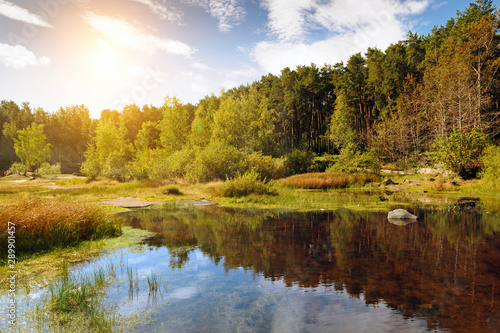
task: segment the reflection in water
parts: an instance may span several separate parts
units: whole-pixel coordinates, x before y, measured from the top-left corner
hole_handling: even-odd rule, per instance
[[[233,210],[208,207],[179,209],[143,210],[124,214],[131,225],[153,231],[159,235],[149,243],[159,249],[168,248],[168,265],[177,277],[198,282],[190,286],[174,288],[169,291],[171,299],[192,300],[189,305],[173,302],[169,307],[161,307],[155,315],[158,325],[147,328],[161,331],[166,322],[175,331],[196,331],[201,327],[225,331],[236,329],[252,331],[338,331],[364,330],[371,331],[422,331],[426,329],[448,329],[459,332],[491,332],[500,330],[500,238],[498,217],[478,214],[475,210],[459,210],[453,207],[446,211],[416,211],[420,221],[406,225],[396,225],[388,222],[385,214],[366,213],[343,210],[327,213],[294,214]],[[214,264],[222,270],[220,274],[207,268]],[[185,317],[179,318],[176,308],[182,309]],[[204,290],[200,290],[199,281],[205,279]],[[208,301],[206,295],[212,295],[213,302]]]

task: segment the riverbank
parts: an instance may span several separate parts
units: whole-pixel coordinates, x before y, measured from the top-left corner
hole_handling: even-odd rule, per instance
[[[296,188],[279,181],[271,182],[273,195],[251,195],[239,197],[223,197],[220,190],[224,182],[214,182],[203,184],[191,184],[181,179],[143,182],[135,181],[123,183],[112,180],[104,179],[88,182],[84,178],[67,175],[45,179],[41,178],[34,179],[17,176],[13,179],[6,177],[0,180],[0,199],[16,199],[28,194],[48,198],[68,198],[74,200],[103,204],[108,213],[165,204],[196,204],[204,200],[221,206],[238,208],[287,209],[299,211],[332,210],[343,208],[376,211],[384,211],[391,208],[417,205],[430,208],[441,208],[454,203],[464,197],[472,197],[479,200],[486,210],[492,212],[500,210],[500,193],[484,187],[479,180],[464,180],[445,176],[438,170],[428,170],[427,174],[413,174],[386,170],[379,175],[380,181],[370,182],[363,185],[354,184],[343,188],[330,189],[316,188]]]

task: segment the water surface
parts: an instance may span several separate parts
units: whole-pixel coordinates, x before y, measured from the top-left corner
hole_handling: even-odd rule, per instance
[[[147,209],[121,214],[128,224],[155,232],[157,236],[150,240],[139,250],[123,249],[71,268],[71,275],[85,274],[98,267],[113,267],[116,272],[115,282],[106,290],[106,302],[127,320],[133,318],[131,330],[141,332],[458,332],[500,332],[500,225],[498,217],[482,213],[474,207],[454,206],[442,211],[412,210],[419,217],[419,221],[407,224],[388,222],[386,213],[372,213],[341,210],[333,212],[299,213],[241,210],[228,210],[212,206],[179,208]],[[149,293],[147,279],[154,274],[161,278],[159,292]],[[134,270],[138,281],[137,287],[130,289],[124,266]]]
[[[142,272],[153,271],[161,274],[167,286],[152,308],[151,321],[147,326],[137,328],[145,331],[198,332],[202,331],[243,332],[423,332],[428,330],[462,332],[500,332],[500,261],[500,235],[497,231],[499,219],[465,207],[452,207],[443,211],[415,211],[420,220],[406,225],[390,223],[385,214],[344,211],[301,214],[232,210],[210,207],[206,208],[143,210],[123,215],[131,225],[156,232],[158,236],[151,240],[147,251],[129,258]],[[125,307],[141,309],[139,304],[146,303],[140,296],[134,301],[121,300]]]

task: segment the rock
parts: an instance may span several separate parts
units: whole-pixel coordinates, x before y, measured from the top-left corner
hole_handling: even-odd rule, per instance
[[[410,220],[414,220],[418,219],[417,216],[414,215],[403,209],[398,209],[391,211],[388,215],[388,219],[395,219]]]
[[[398,219],[388,218],[388,221],[393,224],[400,226],[403,226],[412,223],[416,222],[418,220],[410,219]]]
[[[388,180],[382,182],[381,185],[397,185],[400,184],[393,181],[389,178]]]

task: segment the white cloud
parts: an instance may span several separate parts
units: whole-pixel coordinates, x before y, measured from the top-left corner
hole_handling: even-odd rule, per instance
[[[23,46],[19,45],[13,46],[6,44],[0,43],[0,62],[4,64],[5,66],[15,68],[24,68],[28,66],[33,66],[46,65],[50,64],[51,60],[46,57],[37,58],[34,53],[30,51]]]
[[[312,9],[315,3],[314,0],[300,0],[296,1],[290,0],[264,0],[262,6],[269,11],[269,27],[273,33],[277,35],[282,40],[289,40],[301,37],[305,32],[305,27],[307,15],[307,12]]]
[[[123,20],[111,17],[98,15],[93,13],[88,13],[84,15],[84,20],[96,30],[103,34],[109,41],[109,42],[119,46],[138,50],[149,53],[153,53],[159,50],[178,55],[182,55],[189,58],[196,50],[186,44],[179,41],[161,38],[151,34]]]
[[[52,28],[54,27],[39,16],[34,14],[23,8],[15,5],[9,2],[2,0],[0,0],[0,15],[3,15],[11,19],[43,27],[48,28]]]
[[[195,69],[206,71],[212,71],[213,69],[206,65],[202,63],[198,62],[195,62],[191,64],[191,67]]]
[[[256,77],[259,76],[259,71],[253,67],[248,66],[244,66],[244,68],[239,69],[230,71],[226,76],[226,77],[234,79],[235,78],[241,77],[251,79]]]
[[[204,8],[211,16],[219,20],[218,27],[219,31],[224,32],[228,32],[234,27],[238,25],[245,19],[246,13],[245,9],[242,4],[244,0],[184,0],[184,2]]]
[[[448,2],[446,1],[441,1],[443,2],[439,2],[432,5],[432,10],[436,10],[448,4]]]
[[[173,22],[177,22],[180,24],[183,13],[179,10],[172,6],[166,3],[165,0],[131,0],[136,2],[141,3],[149,7],[152,12],[157,15],[163,20],[168,20]]]
[[[251,56],[264,70],[277,73],[285,67],[294,68],[298,65],[308,65],[313,62],[320,66],[326,63],[333,64],[345,60],[354,53],[365,52],[368,47],[377,47],[383,49],[405,37],[408,27],[405,20],[409,16],[421,13],[430,5],[429,0],[343,0],[329,1],[299,0],[295,1],[279,0],[266,0],[263,6],[269,10],[269,21],[268,25],[272,33],[276,38],[258,43],[251,52]],[[326,30],[330,36],[322,41],[306,42],[308,36],[318,29]]]

